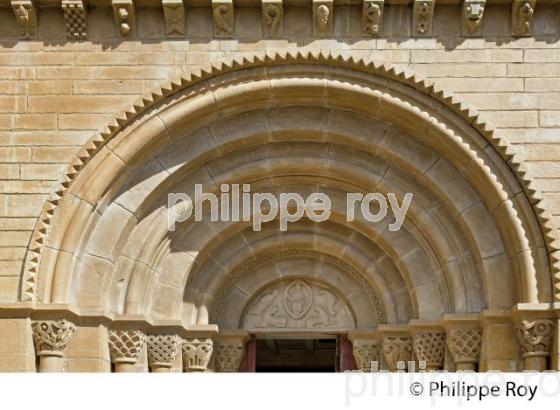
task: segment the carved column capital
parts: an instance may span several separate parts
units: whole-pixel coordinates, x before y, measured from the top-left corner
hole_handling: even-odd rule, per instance
[[[213,343],[211,338],[189,338],[183,340],[182,347],[183,365],[186,372],[200,371],[204,371],[206,370],[213,351]]]
[[[482,340],[482,330],[476,327],[468,328],[459,327],[448,329],[446,342],[456,366],[469,363],[476,364],[480,361],[480,356]]]
[[[550,319],[544,319],[534,318],[536,319],[522,320],[518,321],[515,328],[517,337],[521,346],[521,350],[523,358],[534,356],[548,356],[550,353],[554,329],[554,321]]]
[[[53,320],[37,321],[32,324],[33,335],[36,352],[38,356],[57,356],[62,357],[65,348],[75,331],[75,325],[67,320],[63,319],[61,320]]]
[[[442,331],[424,330],[419,330],[415,332],[413,339],[413,348],[419,362],[426,362],[426,370],[437,370],[443,368],[445,353],[445,333]]]
[[[244,347],[245,337],[241,338],[229,338],[216,340],[214,344],[215,370],[219,372],[238,372],[244,353]]]
[[[379,370],[380,354],[379,342],[377,340],[369,338],[365,339],[357,338],[352,338],[352,347],[353,355],[359,370],[365,372],[372,372],[372,361],[377,363],[375,370]]]
[[[400,334],[402,335],[386,335],[383,339],[382,349],[389,371],[393,372],[407,369],[408,364],[412,359],[412,337]]]
[[[128,364],[135,365],[146,341],[146,336],[141,330],[109,330],[109,349],[112,362],[116,364]]]
[[[149,335],[146,340],[148,361],[149,367],[154,371],[161,371],[173,367],[180,345],[181,339],[178,335],[172,334],[161,334],[157,335]]]

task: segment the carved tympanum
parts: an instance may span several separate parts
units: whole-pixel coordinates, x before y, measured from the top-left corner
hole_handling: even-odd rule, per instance
[[[62,356],[63,351],[70,340],[76,329],[74,324],[64,319],[56,321],[56,320],[37,321],[32,324],[33,336],[36,351],[38,355],[53,355]]]
[[[521,350],[523,357],[540,356],[545,356],[550,354],[554,328],[554,324],[553,320],[547,319],[536,319],[532,320],[523,320],[516,324],[516,335],[521,346]]]
[[[129,363],[133,364],[137,362],[139,356],[146,341],[146,336],[141,330],[109,330],[109,349],[112,362],[117,363]]]
[[[247,308],[243,324],[245,328],[312,328],[316,329],[325,328],[354,328],[354,322],[352,314],[344,301],[324,286],[299,279],[282,282],[267,289],[253,300]]]
[[[412,338],[408,336],[386,336],[383,340],[383,344],[382,349],[389,371],[405,370],[408,366],[408,362],[412,360]]]
[[[381,33],[383,17],[384,4],[384,0],[364,0],[363,4],[362,15],[362,30],[363,32],[373,36],[377,36]]]
[[[439,369],[443,367],[445,352],[445,333],[441,332],[424,331],[426,332],[417,332],[414,337],[413,342],[413,347],[418,361],[426,363],[426,369]]]
[[[195,338],[183,339],[182,348],[183,366],[186,371],[204,371],[206,370],[213,351],[213,344],[212,340],[208,338],[204,339]]]

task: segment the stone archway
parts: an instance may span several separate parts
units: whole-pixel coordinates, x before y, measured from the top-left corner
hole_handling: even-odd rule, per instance
[[[375,62],[353,61],[336,56],[301,54],[258,55],[222,64],[206,72],[181,78],[148,96],[117,117],[107,129],[89,141],[69,167],[62,183],[45,205],[28,250],[20,300],[49,305],[64,304],[81,317],[105,316],[127,326],[139,320],[157,327],[174,320],[190,332],[199,329],[205,337],[215,331],[216,320],[227,329],[238,325],[243,310],[264,287],[290,278],[294,263],[308,265],[297,274],[304,283],[322,283],[353,313],[356,331],[389,332],[378,324],[413,327],[419,356],[426,337],[439,358],[444,347],[442,317],[465,315],[479,327],[482,311],[490,318],[507,311],[507,320],[500,316],[495,327],[512,320],[509,311],[519,304],[534,304],[531,319],[550,320],[540,307],[556,299],[554,249],[538,196],[524,173],[516,173],[517,161],[473,111],[433,85]],[[192,192],[194,183],[202,183],[205,192],[219,193],[221,183],[248,183],[257,191],[309,193],[321,189],[333,199],[331,220],[323,224],[300,222],[287,232],[279,232],[275,220],[256,233],[245,220],[217,224],[184,222],[172,233],[166,227],[168,192]],[[374,226],[359,218],[349,223],[344,217],[344,194],[348,192],[414,193],[415,200],[403,229],[392,233],[383,222]],[[486,368],[510,366],[518,357],[486,358]],[[187,348],[189,362],[196,363],[201,344]],[[222,317],[225,305],[232,317]]]

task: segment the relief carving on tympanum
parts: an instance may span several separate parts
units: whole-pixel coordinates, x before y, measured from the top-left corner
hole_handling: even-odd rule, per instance
[[[243,326],[248,329],[261,328],[291,328],[295,329],[308,328],[315,329],[354,328],[354,322],[353,315],[343,300],[332,291],[321,285],[298,279],[277,284],[265,290],[252,301],[246,310]]]

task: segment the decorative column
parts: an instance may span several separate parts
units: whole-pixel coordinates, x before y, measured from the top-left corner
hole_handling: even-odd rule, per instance
[[[58,321],[54,320],[38,321],[32,324],[33,335],[36,353],[39,358],[39,372],[59,372],[63,371],[64,359],[64,350],[75,331],[75,325],[67,320],[63,319]]]
[[[182,346],[183,364],[184,371],[189,372],[202,372],[206,371],[213,351],[213,343],[211,338],[189,338],[183,340]]]
[[[389,372],[405,371],[406,370],[413,371],[414,369],[408,369],[408,366],[413,360],[412,338],[407,328],[403,326],[393,325],[380,325],[378,329],[382,337],[382,350]]]
[[[553,336],[554,332],[554,321],[550,319],[533,318],[535,319],[521,320],[516,323],[516,335],[521,346],[521,352],[524,363],[524,370],[529,371],[543,371],[547,370],[547,357],[550,356]]]
[[[214,355],[214,364],[216,372],[238,372],[245,352],[245,343],[249,336],[247,332],[236,332],[238,333],[224,334],[219,334],[216,338],[213,349]]]
[[[149,335],[147,338],[147,348],[148,364],[151,371],[155,373],[160,372],[169,372],[173,366],[180,347],[181,339],[178,335],[172,334],[161,334],[157,335]]]
[[[138,360],[138,358],[146,341],[146,336],[141,330],[109,330],[109,347],[111,360],[114,364],[114,372],[134,372],[134,367]]]
[[[413,337],[413,349],[419,364],[424,361],[426,366],[425,371],[434,371],[441,370],[443,367],[445,355],[445,333],[442,326],[438,324],[424,323],[417,321],[412,321],[411,325]]]
[[[352,351],[358,370],[365,372],[377,371],[381,368],[380,361],[380,344],[376,334],[371,332],[348,332],[348,338],[352,344]]]
[[[477,315],[444,315],[444,325],[447,334],[446,341],[448,347],[456,367],[456,371],[475,371],[479,362],[482,342],[482,332]]]

